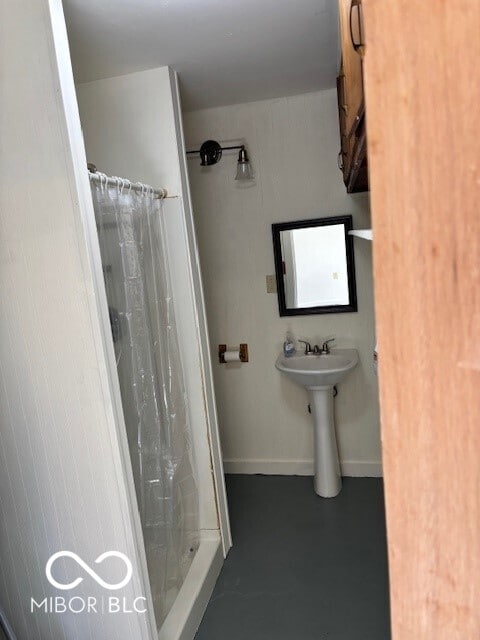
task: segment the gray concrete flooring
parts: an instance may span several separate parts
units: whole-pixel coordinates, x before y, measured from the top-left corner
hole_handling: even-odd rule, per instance
[[[390,640],[385,522],[382,480],[370,478],[345,478],[341,493],[335,499],[321,499],[313,492],[312,477],[230,475],[226,478],[234,546],[227,557],[195,640]]]

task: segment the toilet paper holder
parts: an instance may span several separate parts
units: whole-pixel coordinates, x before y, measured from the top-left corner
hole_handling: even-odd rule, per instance
[[[248,350],[248,344],[244,343],[241,343],[238,348],[239,360],[240,362],[245,363],[249,361]],[[227,344],[220,344],[218,352],[219,358],[219,363],[226,363],[225,357],[225,353],[227,352]],[[237,349],[232,349],[228,351],[237,351]]]

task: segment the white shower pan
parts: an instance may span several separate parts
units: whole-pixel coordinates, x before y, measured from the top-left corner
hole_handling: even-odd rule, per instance
[[[158,640],[190,640],[194,637],[202,618],[224,561],[222,546],[219,532],[212,531],[208,538],[203,537],[181,588],[173,605],[159,631]]]

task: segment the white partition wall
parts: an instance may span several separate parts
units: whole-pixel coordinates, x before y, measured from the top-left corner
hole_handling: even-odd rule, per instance
[[[61,4],[60,0],[26,0],[1,4],[0,15],[2,54],[0,61],[1,104],[0,135],[1,140],[0,203],[1,214],[0,323],[0,603],[19,640],[132,638],[146,640],[156,636],[155,622],[150,614],[120,613],[101,614],[107,592],[73,559],[60,560],[51,571],[61,581],[83,580],[74,590],[62,590],[49,583],[44,570],[50,555],[68,549],[110,583],[120,582],[125,574],[124,562],[112,557],[96,564],[95,560],[108,550],[126,554],[133,568],[132,580],[114,594],[123,597],[129,609],[136,598],[149,596],[140,525],[136,508],[116,376],[111,366],[113,355],[107,309],[97,248],[92,239],[93,213]],[[97,611],[73,614],[49,597],[77,597],[74,608],[81,609],[81,599],[96,598]]]

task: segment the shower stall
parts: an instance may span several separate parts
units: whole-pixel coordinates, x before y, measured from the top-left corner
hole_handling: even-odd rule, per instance
[[[114,372],[118,380],[127,443],[141,528],[141,538],[156,626],[160,640],[187,640],[193,637],[226,554],[231,545],[205,313],[185,158],[177,77],[169,68],[160,68],[76,86],[76,91],[87,157],[106,173],[89,172],[95,222],[91,240],[99,246],[99,262],[96,266],[106,298]],[[127,177],[143,181],[133,183]]]

